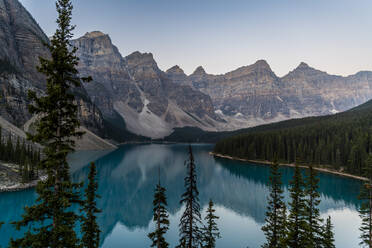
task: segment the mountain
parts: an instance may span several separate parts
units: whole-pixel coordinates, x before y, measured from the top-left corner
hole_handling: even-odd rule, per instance
[[[99,108],[106,119],[115,120],[121,118],[128,130],[133,133],[153,138],[163,137],[170,134],[174,127],[195,126],[207,130],[216,130],[216,126],[222,121],[214,112],[214,107],[209,96],[188,85],[177,84],[170,79],[167,74],[159,69],[151,53],[145,53],[135,52],[125,57],[122,56],[112,42],[109,36],[98,31],[88,33],[71,43],[78,48],[77,54],[80,59],[78,70],[83,75],[90,75],[94,78],[92,83],[85,85],[87,91],[92,100]],[[173,71],[178,71],[175,67]]]
[[[24,124],[29,121],[32,117],[28,111],[27,107],[30,103],[27,96],[29,90],[33,90],[42,95],[46,86],[44,76],[37,71],[36,67],[39,63],[39,56],[46,58],[50,57],[48,49],[43,45],[49,42],[49,40],[37,23],[22,5],[16,0],[0,0],[0,116],[17,127],[22,129]],[[82,124],[91,131],[101,136],[105,136],[105,130],[104,121],[100,111],[92,102],[84,88],[82,87],[73,89],[77,101],[79,118]]]
[[[252,65],[242,67],[222,75],[210,75],[200,65],[190,76],[185,76],[181,68],[175,66],[166,72],[177,84],[190,85],[211,97],[216,113],[227,123],[218,130],[233,130],[294,118],[332,114],[344,111],[363,103],[372,98],[372,72],[362,72],[346,77],[331,75],[313,68],[303,62],[296,68],[283,77],[277,77],[265,60],[260,60]]]
[[[271,161],[277,158],[280,162],[287,163],[310,164],[342,172],[346,172],[358,175],[363,175],[364,168],[369,165],[368,159],[372,151],[372,137],[371,133],[372,119],[372,100],[364,104],[345,112],[333,115],[292,120],[277,123],[249,129],[236,135],[220,140],[216,145],[214,151],[217,153],[240,158],[255,160]]]
[[[82,125],[98,136],[121,142],[131,140],[144,140],[148,137],[157,139],[172,135],[173,138],[182,136],[186,132],[191,133],[189,138],[199,136],[206,132],[225,132],[295,118],[333,114],[352,108],[372,98],[372,72],[365,71],[346,77],[331,75],[313,68],[303,63],[283,77],[278,77],[265,60],[260,60],[255,63],[221,75],[208,74],[204,68],[200,66],[190,75],[186,75],[180,66],[174,66],[166,71],[160,70],[151,53],[135,52],[127,56],[123,57],[108,35],[99,31],[89,32],[71,43],[78,48],[77,56],[81,59],[78,68],[82,76],[91,75],[94,81],[74,90],[79,108],[79,115]],[[27,109],[28,102],[27,91],[31,89],[41,94],[45,91],[45,78],[36,70],[39,56],[48,57],[48,51],[43,44],[49,42],[47,37],[32,17],[17,0],[0,0],[0,116],[20,128],[32,118]],[[193,134],[190,130],[201,130]]]

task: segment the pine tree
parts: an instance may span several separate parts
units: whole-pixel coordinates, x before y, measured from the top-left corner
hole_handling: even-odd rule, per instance
[[[290,192],[291,200],[289,204],[289,214],[287,222],[287,230],[286,247],[293,248],[298,248],[306,246],[306,232],[307,228],[305,216],[305,203],[304,184],[300,168],[296,164],[293,178],[290,184]]]
[[[216,246],[216,239],[221,237],[220,236],[220,235],[218,227],[216,221],[219,217],[215,215],[214,203],[210,199],[207,211],[207,216],[206,214],[205,220],[207,224],[203,229],[203,248],[215,248]]]
[[[335,248],[334,241],[333,225],[332,225],[331,221],[331,217],[329,216],[326,221],[325,228],[324,226],[323,244],[322,248]]]
[[[317,176],[316,170],[310,165],[307,171],[306,186],[305,192],[306,196],[305,207],[306,220],[308,229],[307,232],[307,247],[321,247],[323,231],[322,230],[323,221],[320,217],[318,206],[320,202],[320,196],[318,192],[318,184],[319,180]]]
[[[370,180],[362,186],[359,197],[360,200],[362,200],[361,206],[359,210],[359,214],[362,220],[362,223],[360,228],[361,234],[360,239],[362,240],[359,244],[367,247],[372,248],[372,155],[369,155],[366,161],[366,165],[364,168],[364,176]]]
[[[97,173],[95,163],[91,163],[90,170],[88,177],[88,185],[85,191],[85,199],[83,203],[83,208],[80,210],[84,212],[84,214],[82,217],[82,227],[81,225],[83,235],[82,240],[83,247],[90,248],[98,248],[100,243],[100,232],[101,232],[97,223],[97,219],[96,215],[102,211],[96,207],[97,204],[96,199],[100,197],[97,195],[98,185],[96,181],[96,177]]]
[[[160,174],[159,177],[159,181],[156,187],[154,196],[153,205],[154,206],[153,210],[154,214],[153,219],[156,225],[155,231],[148,234],[148,236],[152,241],[151,247],[162,248],[166,248],[170,246],[166,241],[164,237],[169,228],[169,222],[168,218],[169,216],[166,209],[167,205],[167,201],[165,193],[166,189],[161,186],[160,179]]]
[[[261,247],[267,248],[269,247],[272,248],[281,247],[281,243],[285,237],[285,220],[286,216],[285,211],[285,204],[283,200],[284,199],[281,178],[281,174],[279,170],[279,164],[275,161],[271,166],[271,174],[269,178],[270,184],[270,194],[268,198],[268,205],[266,215],[266,224],[261,228],[265,234],[267,242]]]
[[[186,192],[182,195],[182,199],[179,204],[185,204],[185,210],[181,218],[180,223],[180,241],[179,239],[180,244],[176,247],[183,248],[196,248],[200,246],[202,241],[202,235],[200,226],[201,224],[201,219],[199,199],[198,197],[199,193],[197,188],[196,179],[196,166],[195,164],[191,144],[189,147],[189,159],[185,163],[187,167],[187,175],[185,178],[185,184]]]
[[[21,221],[14,223],[18,230],[22,227],[29,227],[28,231],[21,238],[11,241],[11,247],[47,247],[54,248],[67,247],[71,248],[78,247],[78,238],[75,232],[75,227],[78,216],[71,209],[72,204],[81,204],[80,196],[77,191],[80,185],[71,182],[67,160],[67,155],[74,150],[74,138],[79,137],[83,134],[77,131],[79,124],[77,117],[77,107],[74,101],[74,96],[71,92],[72,88],[81,86],[81,80],[86,81],[91,78],[79,78],[77,69],[78,59],[75,55],[77,48],[72,48],[69,41],[72,37],[72,32],[74,28],[71,24],[72,4],[70,0],[59,0],[55,3],[58,14],[57,23],[58,27],[49,44],[45,44],[50,51],[51,59],[40,58],[40,65],[37,70],[44,74],[47,79],[45,96],[38,96],[35,92],[29,91],[29,98],[33,103],[29,105],[29,111],[41,117],[37,124],[35,135],[28,134],[29,139],[44,146],[44,157],[39,166],[47,173],[47,179],[38,183],[36,190],[38,197],[34,206],[24,208],[25,212]]]

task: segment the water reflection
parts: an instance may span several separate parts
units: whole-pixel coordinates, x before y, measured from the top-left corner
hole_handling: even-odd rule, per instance
[[[126,145],[96,160],[98,173],[100,199],[98,205],[103,211],[98,220],[102,230],[102,239],[103,247],[148,247],[150,243],[146,235],[152,228],[152,200],[154,187],[158,179],[158,169],[160,166],[162,183],[167,188],[168,206],[170,213],[171,227],[167,237],[172,246],[176,245],[178,238],[178,223],[182,210],[179,204],[180,196],[184,192],[183,181],[185,174],[184,162],[187,157],[186,145]],[[205,209],[211,197],[217,205],[217,214],[221,216],[219,223],[223,238],[217,242],[218,247],[259,247],[264,238],[260,228],[264,221],[268,191],[267,183],[269,175],[268,167],[260,165],[249,165],[239,162],[213,158],[208,153],[213,147],[209,145],[194,145],[193,147],[198,168],[198,184],[200,195],[201,206]],[[332,214],[336,228],[337,247],[352,247],[357,245],[359,219],[356,210],[358,203],[356,196],[359,190],[359,182],[349,179],[326,174],[320,174],[320,190],[322,201],[320,208],[322,214]],[[8,221],[19,217],[22,212],[21,206],[32,203],[34,196],[32,191],[14,193],[0,194],[0,220]],[[86,180],[89,168],[73,161],[73,180],[82,181]],[[286,198],[288,199],[288,183],[292,176],[292,168],[282,167]],[[14,232],[8,225],[4,235],[7,240]],[[341,228],[346,220],[351,230],[346,230]],[[1,245],[7,244],[1,237]]]

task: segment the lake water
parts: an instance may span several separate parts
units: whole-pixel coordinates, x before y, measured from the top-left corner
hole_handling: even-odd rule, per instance
[[[152,204],[154,188],[158,180],[158,168],[160,167],[162,184],[167,188],[168,206],[171,224],[167,239],[173,248],[178,242],[178,226],[180,217],[184,209],[179,205],[180,197],[184,191],[184,184],[183,179],[186,173],[184,162],[187,158],[187,145],[179,144],[173,145],[146,144],[142,145],[125,145],[110,153],[94,152],[80,152],[71,157],[72,173],[74,181],[81,181],[86,180],[88,172],[87,161],[95,160],[98,170],[99,193],[101,197],[98,202],[99,207],[103,210],[98,219],[102,232],[102,247],[115,248],[142,248],[151,246],[147,235],[154,227],[152,220]],[[217,247],[224,248],[254,248],[259,247],[264,241],[264,236],[260,228],[264,223],[268,190],[269,167],[215,158],[209,155],[213,145],[193,145],[198,175],[198,186],[200,194],[200,200],[204,217],[209,198],[215,202],[218,216],[220,216],[218,223],[222,237],[217,243]],[[359,204],[357,197],[361,182],[352,179],[344,178],[328,174],[319,174],[321,199],[320,210],[324,218],[330,215],[335,226],[336,248],[349,248],[358,247],[360,219],[357,210]],[[35,194],[33,190],[0,194],[0,221],[9,222],[20,218],[24,206],[32,204],[35,198]],[[6,247],[10,238],[20,236],[10,224],[5,224],[0,232],[0,246]],[[285,196],[288,201],[288,183],[294,173],[292,168],[282,167]]]

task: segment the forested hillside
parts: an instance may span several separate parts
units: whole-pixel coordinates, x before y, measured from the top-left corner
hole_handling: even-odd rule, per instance
[[[256,160],[273,160],[276,155],[280,162],[289,163],[295,162],[300,163],[327,166],[361,176],[368,154],[372,152],[372,100],[366,103],[348,111],[334,115],[293,120],[278,123],[259,127],[246,130],[246,133],[233,136],[219,141],[216,145],[214,151],[216,153],[247,159]]]

